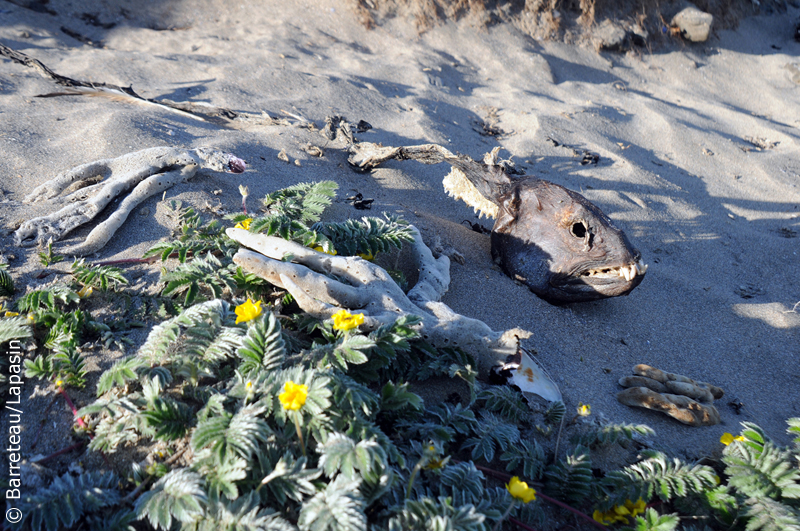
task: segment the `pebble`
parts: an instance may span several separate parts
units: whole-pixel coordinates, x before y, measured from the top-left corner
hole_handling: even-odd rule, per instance
[[[694,6],[688,6],[676,14],[671,21],[671,26],[679,29],[683,38],[692,42],[703,42],[707,40],[709,35],[711,26],[713,22],[713,15],[702,11]]]

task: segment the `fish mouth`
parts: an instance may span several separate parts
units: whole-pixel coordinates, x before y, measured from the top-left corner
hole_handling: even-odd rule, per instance
[[[544,294],[536,293],[549,302],[556,304],[583,302],[625,295],[629,293],[642,282],[648,268],[639,255],[619,265],[594,267],[577,271],[571,275],[563,274],[551,278],[549,282],[551,289]]]
[[[633,281],[638,276],[644,276],[649,266],[643,262],[640,257],[633,261],[626,264],[615,266],[607,266],[586,270],[581,272],[576,276],[582,280],[589,280],[589,282],[598,281],[616,281],[621,277],[628,282]]]

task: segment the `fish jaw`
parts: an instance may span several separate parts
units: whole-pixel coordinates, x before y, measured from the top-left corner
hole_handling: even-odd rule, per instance
[[[641,283],[647,270],[639,252],[632,246],[623,232],[598,208],[580,195],[555,184],[535,179],[528,179],[517,183],[499,198],[500,209],[492,234],[492,255],[509,276],[522,282],[541,298],[553,304],[560,304],[589,301],[628,294]]]

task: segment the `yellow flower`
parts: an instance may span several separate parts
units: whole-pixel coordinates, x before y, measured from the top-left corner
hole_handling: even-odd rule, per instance
[[[246,218],[240,222],[235,225],[234,228],[237,228],[245,230],[249,230],[250,223],[254,220],[251,218]]]
[[[332,315],[334,322],[333,329],[338,330],[346,331],[357,327],[364,323],[364,314],[351,314],[344,309],[343,309]]]
[[[441,469],[444,465],[444,459],[440,458],[431,458],[425,466],[424,468],[427,470],[436,470]]]
[[[614,509],[617,514],[625,517],[629,516],[633,517],[640,513],[644,512],[646,508],[646,503],[640,497],[635,504],[630,500],[626,500],[624,506],[615,506]]]
[[[55,383],[56,387],[62,387],[63,385],[63,381],[59,379]]]
[[[730,433],[726,432],[721,436],[720,441],[721,443],[727,446],[731,444],[732,442],[737,441],[744,441],[745,439],[742,435],[734,436]]]
[[[592,516],[594,520],[604,525],[610,525],[619,522],[627,523],[627,519],[623,517],[616,514],[613,509],[612,510],[604,512],[597,510],[594,511]]]
[[[513,497],[526,503],[528,503],[536,498],[536,493],[535,489],[528,487],[527,483],[522,481],[515,475],[506,486],[507,490]]]
[[[336,256],[339,253],[334,249],[333,248],[330,252],[323,250],[325,249],[321,246],[317,246],[313,248],[313,250],[324,253]]]
[[[579,403],[578,407],[577,408],[577,412],[578,416],[585,417],[589,416],[591,413],[591,406],[588,404]]]
[[[248,390],[249,389],[251,388],[253,384],[252,385],[252,381],[247,381],[245,386]]]
[[[303,384],[296,384],[290,380],[285,383],[284,390],[278,397],[284,409],[295,411],[299,410],[305,403],[307,398],[308,386]]]
[[[93,292],[93,288],[91,286],[87,285],[87,286],[82,287],[77,293],[80,298],[85,298],[91,296]]]
[[[254,319],[260,316],[262,312],[261,305],[262,301],[253,302],[249,297],[246,302],[236,307],[235,312],[237,316],[235,323],[246,322]]]
[[[18,312],[6,311],[4,315],[6,317],[12,317],[19,316],[19,314]]]
[[[624,505],[616,505],[609,510],[604,512],[597,510],[593,511],[593,519],[605,525],[609,525],[617,522],[624,523],[628,523],[628,517],[634,517],[646,510],[646,502],[640,498],[635,503],[630,500],[626,500]]]
[[[358,253],[357,256],[358,256],[365,260],[369,261],[373,260],[375,256],[373,253],[369,252],[367,253]]]

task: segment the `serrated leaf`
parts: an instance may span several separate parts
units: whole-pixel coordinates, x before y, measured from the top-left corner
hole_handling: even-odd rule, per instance
[[[298,520],[298,526],[301,531],[367,531],[367,521],[364,511],[364,502],[358,490],[360,482],[351,480],[339,475],[328,486],[302,505]]]
[[[139,518],[146,518],[152,526],[167,530],[172,527],[173,519],[183,523],[189,523],[199,518],[203,513],[203,507],[207,499],[206,495],[203,489],[203,481],[201,475],[187,469],[177,469],[172,471],[157,482],[150,491],[144,493],[136,501],[135,510]]]

